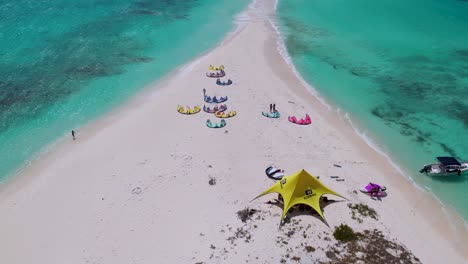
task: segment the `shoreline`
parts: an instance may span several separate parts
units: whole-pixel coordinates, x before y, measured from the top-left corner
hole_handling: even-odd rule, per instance
[[[379,180],[390,183],[391,186],[398,187],[391,190],[390,196],[401,194],[405,199],[399,199],[405,201],[409,204],[405,207],[422,214],[422,219],[425,218],[435,219],[432,224],[427,226],[436,227],[439,237],[443,237],[448,240],[452,238],[454,231],[446,232],[449,227],[447,227],[449,216],[445,216],[441,210],[440,214],[436,212],[431,212],[434,208],[435,204],[432,204],[434,198],[418,190],[416,191],[421,193],[414,194],[414,187],[403,175],[399,175],[388,161],[379,153],[375,155],[377,151],[371,148],[366,141],[357,134],[351,124],[346,123],[335,110],[327,109],[314,94],[305,87],[297,77],[280,53],[278,53],[276,45],[270,45],[277,42],[277,38],[269,34],[264,44],[264,52],[265,58],[271,68],[271,72],[281,77],[281,81],[287,84],[289,90],[277,89],[280,95],[286,98],[290,97],[294,98],[295,105],[302,105],[303,108],[313,108],[313,112],[317,114],[318,124],[322,121],[329,123],[341,134],[345,135],[349,143],[354,146],[352,150],[357,151],[368,160],[377,161],[372,166],[377,167],[380,171],[384,171],[387,176]],[[171,96],[181,91],[171,91],[169,86],[179,78],[184,78],[184,75],[189,75],[202,66],[204,72],[208,58],[220,53],[220,50],[231,45],[234,40],[247,30],[247,24],[255,24],[251,21],[246,23],[246,26],[237,31],[237,28],[232,31],[232,37],[229,32],[221,43],[212,50],[181,66],[170,73],[150,86],[145,88],[126,103],[107,114],[87,124],[81,128],[77,136],[77,142],[66,142],[66,137],[59,139],[57,144],[48,152],[34,160],[33,163],[18,175],[13,176],[11,181],[0,188],[0,209],[9,207],[9,203],[1,203],[10,198],[22,190],[23,185],[28,185],[40,182],[48,176],[43,174],[42,178],[35,178],[34,174],[40,174],[49,169],[47,164],[56,160],[60,161],[63,154],[69,155],[69,151],[73,148],[71,144],[79,143],[81,145],[96,143],[95,138],[106,131],[112,130],[116,123],[121,122],[121,116],[131,116],[143,112],[142,108],[148,108],[148,104],[154,103],[163,92],[167,95]],[[176,75],[182,71],[186,65],[193,66],[189,71],[181,76]],[[386,199],[383,199],[382,204],[378,204],[378,213],[385,210]],[[390,219],[391,214],[382,213],[383,217],[387,219],[385,223],[391,225],[393,223]],[[455,248],[463,250],[466,244],[459,245],[453,241],[449,242]],[[239,75],[234,65],[228,68],[235,74]],[[183,96],[186,100],[190,100],[191,96],[196,93],[190,93],[187,95]],[[256,189],[263,188],[268,185],[263,184],[252,187]],[[309,162],[304,160],[295,165],[305,165]],[[231,122],[240,127],[240,122],[235,119]],[[417,242],[412,242],[409,246],[412,251]],[[410,223],[414,223],[414,220],[408,220],[412,218],[409,214],[406,220]],[[257,0],[252,3],[251,5],[262,4]],[[262,91],[257,95],[269,96]],[[326,173],[327,169],[318,169],[322,173]],[[205,131],[206,127],[201,127],[203,133],[210,133]],[[247,203],[247,205],[254,206],[259,203]],[[225,164],[224,160],[218,160],[219,164]],[[403,238],[404,242],[410,241],[410,238]],[[199,150],[190,150],[189,152],[197,153]],[[459,234],[462,239],[466,231]],[[266,20],[257,24],[267,24]],[[247,11],[252,12],[256,12],[251,10],[249,5]],[[202,138],[204,136],[197,135],[193,137]],[[352,194],[347,192],[345,196],[352,196]],[[212,138],[220,135],[211,134]],[[395,234],[402,235],[401,230]],[[414,209],[421,206],[425,209]],[[285,63],[277,63],[280,59]],[[179,125],[171,121],[171,125]],[[237,128],[232,128],[235,134]],[[416,249],[417,253],[423,249]],[[244,99],[249,98],[247,93]],[[159,118],[164,118],[164,115],[160,115]],[[254,196],[254,193],[249,193],[250,196]],[[259,81],[256,80],[252,82],[254,84]],[[287,103],[281,107],[286,108]],[[255,183],[262,183],[263,181],[257,181]],[[342,186],[338,185],[339,188],[346,188]],[[178,102],[170,102],[176,105]],[[191,122],[188,120],[182,120],[185,122]],[[269,33],[274,32],[271,28]],[[420,201],[415,204],[414,200]],[[174,107],[170,109],[173,113]],[[130,125],[134,122],[128,121]],[[178,146],[175,149],[184,147]],[[238,108],[242,105],[238,103]],[[213,90],[212,86],[208,89]],[[84,147],[76,146],[81,149]],[[311,222],[316,220],[309,219]],[[241,64],[236,67],[242,67]],[[292,109],[296,109],[292,105]],[[197,118],[201,116],[193,116]],[[229,130],[231,134],[231,126]],[[273,221],[277,220],[273,217]],[[447,223],[443,223],[445,219]],[[195,126],[195,123],[190,123]],[[290,124],[285,124],[286,127]],[[283,99],[284,102],[288,101]],[[264,25],[262,27],[268,27]]]
[[[439,228],[438,232],[446,237],[446,233],[447,228],[456,233],[461,232],[456,238],[465,243],[464,247],[459,247],[459,252],[463,252],[468,244],[468,220],[463,219],[454,208],[447,206],[432,193],[416,183],[413,178],[405,173],[405,169],[398,164],[394,162],[390,156],[378,146],[372,136],[370,138],[360,130],[359,126],[356,126],[351,117],[349,117],[347,112],[341,113],[338,111],[341,109],[327,101],[327,99],[321,96],[318,90],[310,84],[305,81],[293,64],[292,59],[287,53],[287,49],[284,45],[284,38],[278,28],[277,21],[270,21],[277,37],[276,41],[281,44],[278,48],[278,53],[296,76],[302,87],[306,91],[296,91],[300,97],[306,96],[304,92],[310,92],[315,101],[321,104],[323,111],[328,112],[336,116],[331,120],[340,120],[342,123],[336,121],[335,126],[341,126],[342,129],[346,128],[351,128],[356,136],[364,143],[365,147],[358,147],[359,150],[367,150],[366,153],[375,152],[379,158],[381,167],[385,167],[390,166],[392,170],[396,171],[400,179],[391,179],[401,183],[410,185],[424,197],[420,199],[426,199],[428,203],[435,201],[441,208],[435,209],[441,212],[435,213],[426,211],[426,216],[430,216],[434,214],[443,217],[448,222],[448,227],[443,228]],[[406,192],[408,201],[412,199],[411,195]],[[356,145],[362,145],[357,140]],[[455,247],[460,246],[455,244]],[[372,156],[370,153],[368,156]]]
[[[349,114],[337,106],[329,102],[325,97],[321,96],[319,91],[312,85],[308,83],[301,75],[295,66],[284,44],[284,37],[279,29],[278,22],[274,19],[269,21],[277,37],[276,41],[278,53],[281,55],[285,63],[289,65],[294,73],[305,89],[310,90],[310,92],[315,98],[319,102],[330,111],[334,112],[337,118],[346,123],[354,130],[355,134],[365,142],[367,146],[385,159],[400,175],[406,181],[410,182],[417,190],[426,194],[429,199],[434,199],[440,206],[443,212],[455,229],[464,230],[468,236],[468,219],[464,219],[454,208],[444,204],[434,193],[420,185],[414,180],[409,171],[403,166],[394,161],[390,155],[379,145],[384,144],[376,139],[374,135],[369,136],[362,130],[360,125],[349,116]],[[275,11],[279,0],[275,0]]]

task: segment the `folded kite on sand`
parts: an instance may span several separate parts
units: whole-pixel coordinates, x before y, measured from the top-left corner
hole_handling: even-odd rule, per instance
[[[232,84],[232,80],[228,79],[226,82],[222,81],[219,80],[221,79],[217,79],[216,84],[222,86],[227,86]]]
[[[212,66],[214,65],[209,65],[208,69],[212,71],[215,71],[224,70],[224,66],[222,65],[221,65],[217,67]]]
[[[280,117],[280,113],[277,111],[273,112],[262,112],[262,115],[269,118],[278,118]]]
[[[375,197],[384,197],[387,195],[385,191],[386,191],[386,187],[385,186],[381,186],[377,184],[373,183],[370,182],[369,184],[364,187],[364,190],[360,190],[361,192],[369,195]]]
[[[184,114],[190,115],[191,114],[195,114],[199,112],[200,112],[201,109],[199,105],[194,106],[194,107],[192,110],[191,108],[187,106],[187,107],[185,110],[183,106],[179,105],[178,104],[177,110],[179,113]]]
[[[217,106],[217,105],[212,108],[208,107],[204,105],[203,108],[204,111],[208,113],[214,113],[219,111],[220,112],[224,112],[227,108],[227,107],[224,103],[223,105]]]
[[[212,123],[209,118],[206,122],[206,125],[211,128],[221,128],[226,126],[226,122],[223,118],[219,123]]]
[[[278,168],[271,166],[269,166],[265,171],[267,177],[273,180],[280,180],[285,176],[284,172],[285,171]]]
[[[307,113],[305,117],[305,118],[298,119],[294,116],[289,116],[288,119],[290,122],[301,125],[307,125],[311,124],[311,119],[309,115]]]
[[[212,78],[220,78],[225,76],[225,74],[224,70],[220,70],[219,72],[213,73],[206,73],[206,76]]]
[[[226,96],[224,97],[216,98],[216,96],[212,97],[205,95],[204,96],[204,101],[208,103],[222,103],[228,100],[228,97]]]
[[[219,112],[215,112],[215,116],[219,118],[228,118],[232,117],[236,115],[236,111],[223,112],[217,111]]]

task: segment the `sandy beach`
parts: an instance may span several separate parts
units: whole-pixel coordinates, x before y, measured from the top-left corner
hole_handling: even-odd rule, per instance
[[[368,146],[345,120],[318,100],[296,75],[277,49],[278,36],[271,23],[274,19],[274,2],[265,0],[256,0],[246,11],[237,29],[213,50],[184,66],[138,95],[124,106],[77,131],[77,139],[65,138],[0,189],[0,259],[2,263],[245,263],[313,263],[333,260],[327,252],[336,242],[331,234],[336,226],[345,223],[357,231],[378,229],[388,239],[404,246],[423,263],[467,263],[468,233],[457,220],[450,220],[437,201],[413,186],[382,156]],[[265,168],[273,164],[292,174],[303,169],[316,176],[325,184],[349,200],[328,196],[337,201],[326,206],[324,213],[328,226],[317,217],[308,213],[292,212],[290,221],[278,229],[282,207],[268,202],[275,199],[277,195],[270,195],[251,201],[274,183],[265,176]],[[176,111],[177,105],[203,107],[203,87],[210,96],[228,96],[228,110],[237,111],[237,116],[226,119],[226,128],[210,129],[205,124],[207,119],[218,121],[214,115],[203,112],[193,115],[182,115]],[[362,222],[352,218],[348,203],[364,203],[378,212],[378,220],[363,216]],[[232,86],[217,86],[214,78],[207,78],[208,65],[225,65],[226,77],[234,81]],[[358,191],[370,181],[386,186],[388,197],[374,200]],[[310,114],[313,123],[308,126],[295,125],[287,121],[289,114],[301,117]],[[260,112],[269,110],[270,103],[274,103],[282,116],[278,119],[265,118]],[[251,219],[243,223],[236,213],[246,208],[256,209]],[[345,181],[335,181],[334,174]],[[314,252],[305,249],[313,245]]]

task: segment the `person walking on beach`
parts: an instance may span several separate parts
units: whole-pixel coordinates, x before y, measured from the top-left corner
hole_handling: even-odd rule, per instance
[[[73,129],[71,132],[73,140],[77,139],[75,137],[75,132]]]

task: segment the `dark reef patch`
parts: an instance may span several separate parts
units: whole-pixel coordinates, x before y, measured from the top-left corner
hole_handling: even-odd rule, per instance
[[[449,114],[455,117],[467,127],[468,127],[468,107],[466,104],[459,100],[454,100],[449,104],[447,106],[447,110]]]
[[[291,35],[288,35],[285,40],[288,51],[292,56],[296,56],[308,54],[311,52],[311,47],[306,43],[299,38]]]
[[[417,118],[412,116],[413,113],[409,110],[399,110],[395,105],[389,104],[385,106],[374,107],[371,111],[372,115],[376,116],[389,126],[396,126],[398,129],[400,134],[406,137],[410,137],[415,142],[422,144],[428,144],[432,141],[430,132],[426,132],[418,128],[411,123],[414,122],[418,122]]]
[[[454,56],[459,58],[468,60],[468,49],[457,49],[453,51]]]
[[[133,10],[129,13],[131,14],[142,15],[155,15],[160,14],[162,13],[150,10],[140,9],[136,9],[138,10]]]
[[[454,157],[458,158],[458,156],[455,151],[455,150],[451,148],[444,143],[439,142],[439,144],[444,151]]]
[[[81,75],[86,75],[92,77],[100,77],[113,75],[121,73],[116,69],[112,69],[112,67],[107,65],[105,65],[102,63],[97,62],[97,63],[86,65],[78,66],[74,68],[66,70],[65,69],[65,73],[72,75],[78,74]]]
[[[7,51],[2,51],[2,60],[0,60],[0,133],[9,128],[35,118],[58,102],[65,100],[90,82],[99,78],[120,74],[125,71],[125,67],[129,64],[153,62],[154,58],[145,55],[148,47],[145,40],[123,34],[140,23],[150,24],[154,27],[164,26],[178,19],[186,19],[191,10],[200,3],[196,0],[166,0],[162,1],[140,1],[132,3],[119,5],[114,9],[110,10],[88,23],[77,24],[68,30],[55,35],[50,35],[13,54],[22,60],[8,60]],[[43,12],[51,8],[60,8],[47,3],[39,5],[30,0],[27,6],[21,7],[28,10],[42,8],[36,12]],[[103,8],[115,7],[111,1],[100,0],[96,3]],[[8,41],[15,41],[19,34],[3,35]],[[4,14],[6,10],[0,10],[0,14]],[[96,89],[108,89],[108,87],[102,87]],[[77,8],[90,8],[88,6]]]

